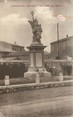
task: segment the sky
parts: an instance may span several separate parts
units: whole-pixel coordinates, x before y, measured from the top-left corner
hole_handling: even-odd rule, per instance
[[[49,52],[51,51],[50,44],[52,42],[57,40],[57,23],[59,23],[59,39],[65,38],[68,33],[69,36],[73,36],[73,12],[72,14],[73,8],[73,0],[0,0],[0,41],[4,41],[12,43],[16,42],[19,45],[23,45],[25,48],[30,45],[33,39],[32,38],[33,36],[31,27],[29,23],[28,24],[28,20],[32,20],[31,13],[32,9],[34,12],[34,17],[37,18],[38,21],[41,26],[43,31],[42,34],[41,42],[45,45],[47,46],[45,50]]]

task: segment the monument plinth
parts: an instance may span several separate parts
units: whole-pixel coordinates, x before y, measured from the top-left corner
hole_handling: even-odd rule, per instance
[[[35,14],[32,12],[32,22],[31,20],[27,22],[31,23],[30,24],[32,28],[33,38],[33,40],[31,44],[29,45],[31,46],[26,47],[29,49],[30,53],[30,62],[28,72],[27,71],[24,75],[25,78],[29,77],[32,78],[32,77],[36,78],[37,71],[38,72],[40,77],[42,75],[44,78],[46,74],[49,76],[50,76],[50,73],[46,71],[45,67],[44,66],[44,49],[47,47],[41,43],[41,36],[42,30],[41,26],[38,22],[36,18],[35,20],[33,15]]]
[[[29,49],[30,53],[30,69],[36,70],[40,70],[39,71],[43,69],[44,69],[44,48],[47,47],[41,44],[31,44],[31,45],[27,47]]]

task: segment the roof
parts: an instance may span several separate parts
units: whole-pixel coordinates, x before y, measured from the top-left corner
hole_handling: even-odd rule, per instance
[[[24,51],[22,52],[12,52],[7,56],[29,56],[29,51]]]
[[[73,36],[69,36],[71,37],[65,37],[67,38],[60,39],[59,42],[63,42],[68,40],[73,39]],[[49,44],[56,44],[58,41],[53,41],[55,42],[53,42]]]
[[[0,45],[0,52],[16,52],[12,50],[13,49],[7,48],[5,47]]]
[[[10,42],[1,41],[0,42],[1,43],[7,44],[20,47],[25,47],[20,45],[9,43]]]

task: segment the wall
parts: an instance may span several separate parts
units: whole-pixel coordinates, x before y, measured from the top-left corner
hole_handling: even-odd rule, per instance
[[[73,57],[73,52],[72,54],[73,49],[73,45],[72,42],[73,44],[73,39],[69,39],[69,40],[60,41],[59,44],[59,54],[60,58],[61,58],[67,55],[68,56]],[[51,46],[51,55],[53,58],[57,58],[55,57],[58,56],[58,42],[54,43],[52,43]]]
[[[24,47],[19,46],[15,45],[12,45],[12,50],[16,51],[20,51],[20,52],[24,51]]]

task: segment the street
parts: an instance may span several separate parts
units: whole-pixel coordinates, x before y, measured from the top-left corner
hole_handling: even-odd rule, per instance
[[[10,93],[8,93],[0,94],[0,107],[3,106],[15,104],[24,103],[37,100],[40,99],[52,98],[66,96],[73,95],[73,86],[64,86],[66,87],[62,87],[50,88],[38,89],[32,90],[34,89],[30,90],[26,90]]]
[[[2,106],[4,107],[0,108],[0,111],[2,115],[2,117],[17,117],[15,116],[20,117],[73,117],[73,96],[66,96],[62,97],[50,98],[45,99],[41,99],[34,101],[29,102],[27,103],[15,104],[7,106]]]
[[[21,91],[12,93],[2,94],[0,96],[0,117],[17,117],[15,116],[20,117],[61,117],[59,116],[64,117],[72,117],[73,111],[73,86],[69,86],[65,87],[49,88],[42,89],[30,90]]]

